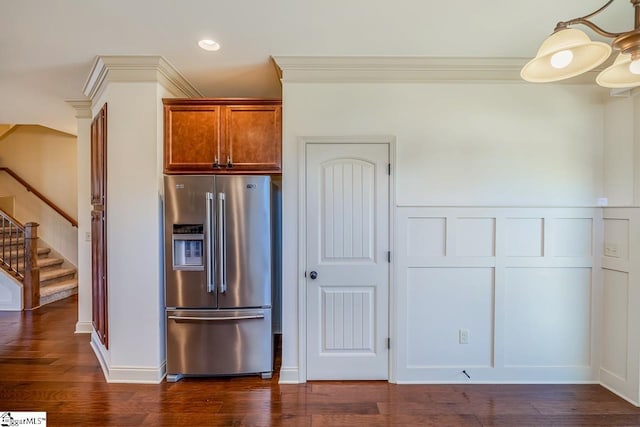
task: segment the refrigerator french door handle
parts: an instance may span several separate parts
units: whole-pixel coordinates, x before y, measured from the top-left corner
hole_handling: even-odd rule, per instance
[[[225,293],[227,289],[226,280],[226,210],[225,193],[221,192],[218,195],[218,216],[217,214],[218,221],[217,225],[218,233],[218,254],[218,283],[221,293]]]
[[[168,319],[172,320],[203,321],[221,321],[240,320],[259,319],[263,319],[265,315],[248,315],[244,316],[239,316],[227,317],[223,316],[219,317],[206,317],[184,316],[168,316]]]
[[[206,244],[206,274],[207,292],[211,293],[215,292],[215,285],[213,277],[213,260],[215,256],[215,252],[214,246],[212,243],[213,236],[212,229],[213,218],[212,217],[212,207],[214,196],[212,192],[206,192],[206,232],[205,236]]]

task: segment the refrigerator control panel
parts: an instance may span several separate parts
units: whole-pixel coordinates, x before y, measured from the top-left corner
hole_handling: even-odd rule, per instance
[[[172,244],[173,254],[173,270],[185,270],[200,271],[204,270],[204,224],[173,224]]]

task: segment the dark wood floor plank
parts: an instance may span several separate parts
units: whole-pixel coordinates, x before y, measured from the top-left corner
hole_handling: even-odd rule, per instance
[[[47,411],[48,426],[183,426],[194,425],[219,426],[367,426],[636,426],[640,426],[640,410],[599,385],[477,385],[463,384],[441,385],[397,385],[382,381],[331,381],[292,385],[279,385],[277,371],[273,379],[263,380],[259,376],[218,378],[188,378],[176,383],[146,384],[108,384],[89,344],[89,335],[74,335],[77,304],[74,297],[44,307],[33,312],[15,313],[0,312],[0,410]]]
[[[395,426],[455,427],[482,427],[481,422],[473,415],[434,415],[430,416],[408,415],[384,415],[380,416],[362,415],[312,415],[312,426],[353,427],[373,427],[378,426],[382,427]]]

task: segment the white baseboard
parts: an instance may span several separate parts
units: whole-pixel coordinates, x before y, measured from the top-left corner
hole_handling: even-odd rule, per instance
[[[281,368],[280,373],[279,380],[279,384],[298,384],[307,382],[299,378],[299,369],[296,367],[292,367],[288,368]]]
[[[132,366],[110,366],[107,362],[107,357],[106,350],[99,341],[95,333],[91,333],[91,345],[97,357],[103,372],[105,379],[108,383],[129,383],[156,384],[160,383],[166,375],[166,362],[163,362],[160,367],[155,368]]]
[[[640,407],[640,402],[634,400],[628,397],[623,393],[617,390],[617,389],[610,385],[606,384],[601,381],[600,380],[600,385],[613,393],[619,397],[627,401],[637,407]]]
[[[113,366],[109,368],[109,378],[106,380],[110,383],[131,383],[156,384],[161,383],[166,374],[166,363],[163,363],[159,368],[153,368],[130,366]]]
[[[92,330],[90,344],[97,358],[103,372],[105,379],[108,383],[109,372],[108,365],[106,359],[108,355],[103,353],[103,351],[106,352],[106,350],[100,342],[94,330],[93,332]]]
[[[75,334],[83,334],[87,333],[90,334],[93,330],[93,326],[91,321],[79,321],[76,323]]]

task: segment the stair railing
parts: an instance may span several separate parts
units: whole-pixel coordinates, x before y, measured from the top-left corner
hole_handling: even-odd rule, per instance
[[[77,221],[58,206],[45,196],[27,182],[8,167],[0,167],[0,171],[4,171],[8,174],[14,179],[26,188],[27,191],[32,193],[65,219],[70,222],[73,227],[78,227]]]
[[[23,309],[32,309],[40,306],[40,274],[37,262],[37,223],[31,222],[23,225],[10,215],[0,209],[0,265],[23,284]]]

